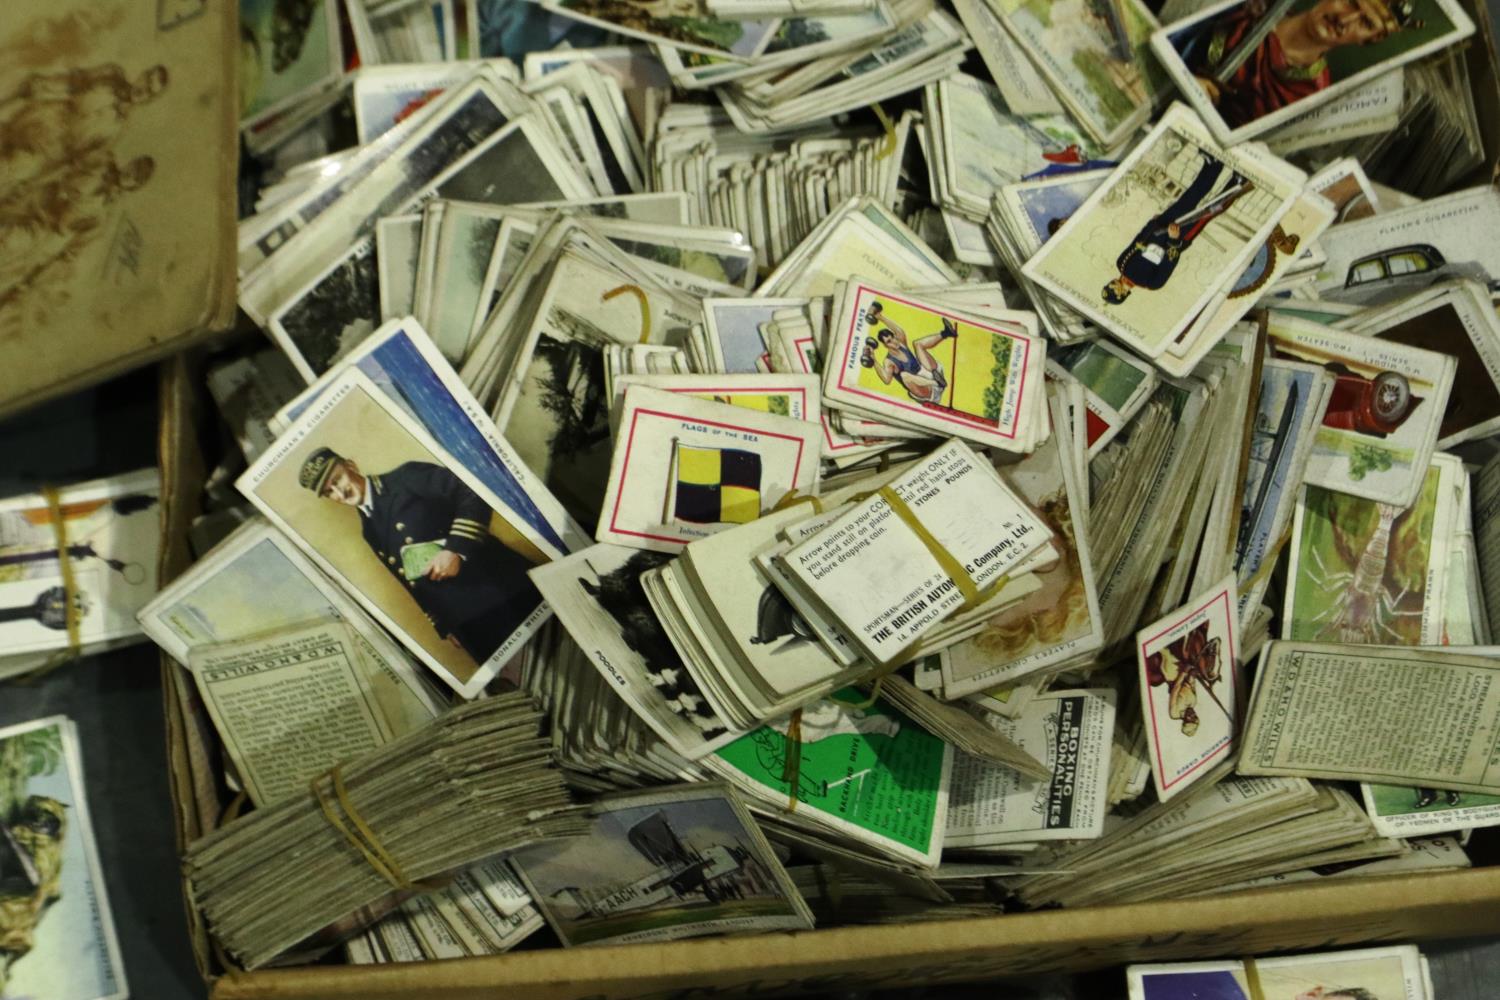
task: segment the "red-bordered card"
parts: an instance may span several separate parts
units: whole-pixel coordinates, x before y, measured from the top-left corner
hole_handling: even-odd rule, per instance
[[[1232,753],[1238,731],[1239,691],[1237,660],[1239,653],[1236,578],[1231,574],[1209,591],[1194,598],[1172,614],[1138,631],[1136,638],[1142,707],[1148,751],[1159,798],[1165,801],[1182,792]]]
[[[1032,314],[1014,311],[995,321],[944,308],[906,293],[882,288],[851,278],[846,287],[825,372],[824,398],[827,405],[854,410],[889,423],[922,428],[1014,452],[1030,450],[1038,439],[1042,421],[1039,404],[1044,350]]]
[[[806,494],[814,488],[820,454],[821,425],[810,422],[637,385],[627,388],[616,435],[608,486],[596,535],[599,541],[674,553],[692,541],[759,518],[793,490]]]

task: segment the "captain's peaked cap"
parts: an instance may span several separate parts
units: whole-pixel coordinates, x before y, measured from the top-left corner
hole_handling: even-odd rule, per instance
[[[310,454],[301,467],[298,479],[300,485],[316,494],[321,495],[328,480],[336,468],[348,460],[328,447],[319,447]]]

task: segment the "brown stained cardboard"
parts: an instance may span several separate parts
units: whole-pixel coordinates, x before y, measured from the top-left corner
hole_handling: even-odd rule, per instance
[[[234,316],[239,43],[235,0],[9,0],[0,29],[0,126],[21,124],[29,142],[0,159],[0,191],[8,218],[0,237],[0,415],[155,360],[228,325]],[[50,196],[57,191],[71,192],[61,204]]]

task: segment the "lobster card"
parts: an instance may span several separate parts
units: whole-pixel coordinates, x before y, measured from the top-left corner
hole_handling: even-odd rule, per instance
[[[1146,740],[1159,798],[1165,802],[1214,770],[1214,766],[1231,755],[1235,741],[1238,692],[1236,661],[1239,646],[1236,583],[1233,574],[1165,618],[1138,631],[1136,639]]]

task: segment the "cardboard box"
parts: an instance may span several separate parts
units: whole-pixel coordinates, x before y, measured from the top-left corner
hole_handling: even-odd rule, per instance
[[[748,995],[761,997],[984,980],[1001,976],[1096,969],[1131,962],[1227,957],[1472,935],[1500,928],[1500,865],[1455,873],[1286,886],[1225,896],[882,927],[850,927],[734,938],[590,948],[525,950],[499,957],[387,966],[318,966],[247,973],[229,969],[188,899],[189,928],[194,954],[216,1000],[379,1000],[420,997],[429,1000],[492,1000],[501,996],[540,1000],[636,1000]],[[164,521],[169,535],[163,549],[162,580],[170,579],[189,565],[185,530],[197,512],[204,472],[203,442],[215,440],[194,359],[181,356],[163,366],[161,441]],[[226,819],[220,750],[194,687],[177,664],[163,657],[168,748],[180,846]],[[1500,176],[1500,97],[1492,25],[1470,1],[1481,29],[1467,52],[1489,164],[1471,184]]]
[[[0,416],[162,357],[229,325],[234,316],[239,48],[236,0],[140,0],[105,4],[93,0],[7,0],[0,23],[0,126],[20,127],[26,146],[0,162],[0,191],[8,213],[0,237]]]

